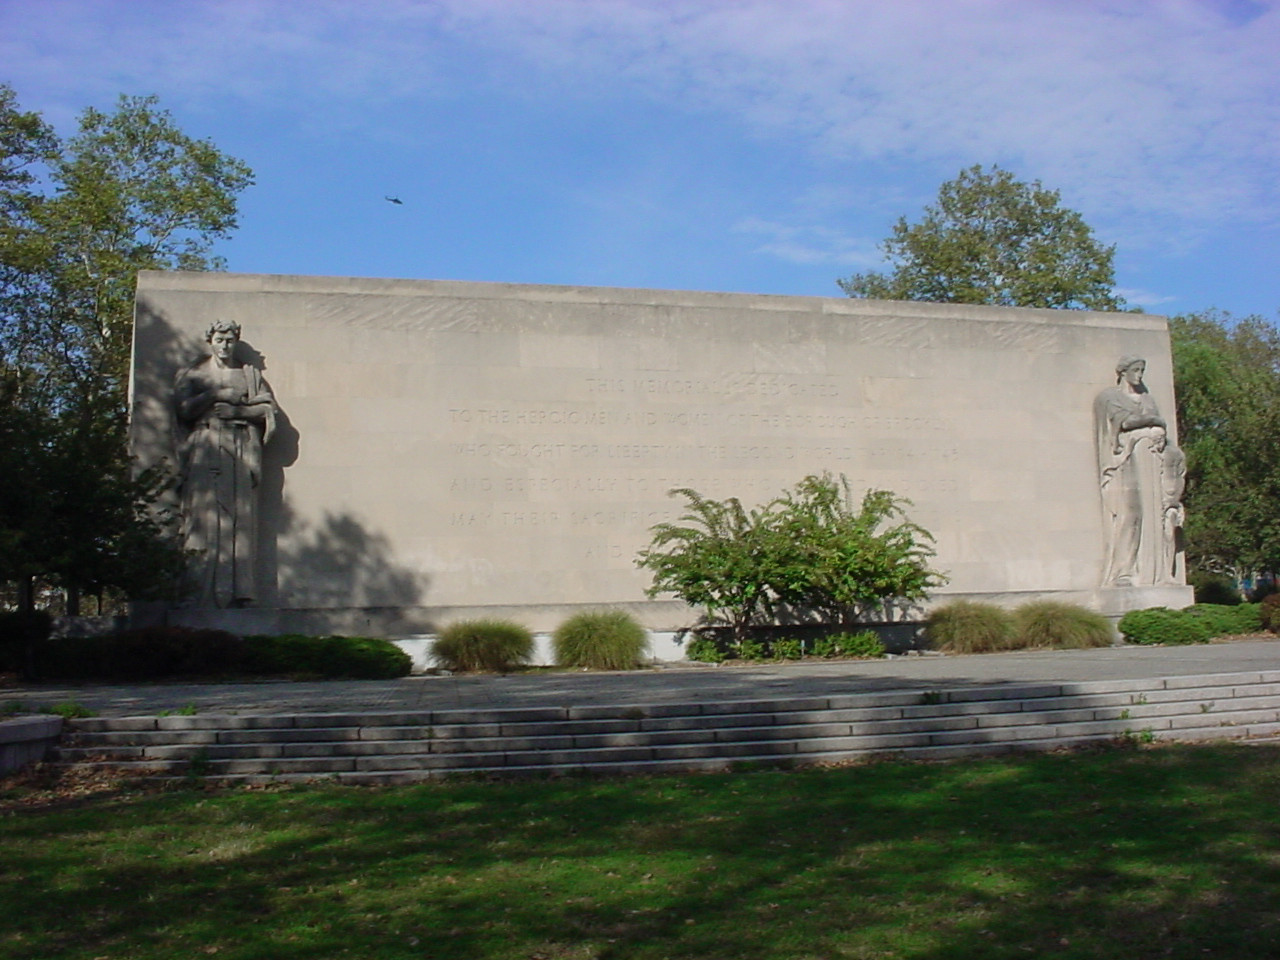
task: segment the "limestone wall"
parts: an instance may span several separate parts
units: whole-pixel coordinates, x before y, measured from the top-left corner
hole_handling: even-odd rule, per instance
[[[191,273],[144,273],[139,278],[133,385],[133,443],[143,463],[172,455],[171,389],[176,374],[205,355],[202,332],[214,318],[242,323],[242,355],[261,369],[281,406],[280,426],[264,457],[257,608],[225,613],[269,628],[368,629],[414,634],[478,612],[515,616],[541,630],[583,604],[628,604],[654,629],[686,626],[693,618],[677,603],[645,603],[646,574],[633,564],[650,526],[680,513],[668,489],[688,485],[709,496],[766,500],[811,472],[845,473],[856,488],[886,488],[915,501],[910,516],[937,536],[938,564],[952,579],[939,596],[994,595],[1006,601],[1047,594],[1109,610],[1142,605],[1161,591],[1099,591],[1104,551],[1092,414],[1093,397],[1115,383],[1114,362],[1125,353],[1145,356],[1149,388],[1171,424],[1174,411],[1166,324],[1157,316],[793,297],[523,285]]]

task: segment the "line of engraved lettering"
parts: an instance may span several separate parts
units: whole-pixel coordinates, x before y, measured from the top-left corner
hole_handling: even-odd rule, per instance
[[[648,527],[674,517],[674,512],[667,510],[602,510],[589,511],[572,510],[568,516],[572,525],[608,526],[641,525]]]
[[[487,526],[493,516],[490,512],[455,512],[450,513],[450,526],[457,527]]]
[[[611,493],[618,490],[621,480],[616,477],[575,478],[563,477],[506,477],[501,482],[501,489],[507,493],[570,493],[574,494],[593,493]]]
[[[715,497],[748,494],[762,491],[776,493],[778,485],[774,479],[750,476],[740,477],[710,476],[678,476],[628,478],[628,493],[667,496],[673,489],[693,489],[704,495]]]
[[[737,376],[713,380],[694,378],[635,378],[632,382],[633,390],[639,394],[689,396],[701,395],[767,397],[815,397],[834,398],[839,396],[839,386],[834,382],[818,380],[785,379],[779,375],[767,374],[744,374]]]
[[[958,448],[953,447],[914,449],[905,446],[891,445],[869,446],[865,453],[866,458],[873,463],[880,460],[903,461],[909,463],[923,463],[948,462],[958,460],[960,455]]]
[[[562,514],[554,509],[544,511],[499,511],[498,515],[502,526],[512,527],[560,525],[562,519]]]
[[[668,425],[684,427],[694,426],[701,427],[709,427],[713,425],[713,416],[710,412],[696,411],[664,412],[664,422]]]
[[[464,424],[526,426],[652,426],[660,423],[658,411],[642,410],[611,411],[603,409],[541,408],[530,409],[450,408],[448,412],[451,422]]]

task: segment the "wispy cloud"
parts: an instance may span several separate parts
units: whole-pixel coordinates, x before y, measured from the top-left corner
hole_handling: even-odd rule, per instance
[[[161,85],[194,103],[212,95],[278,104],[285,96],[305,115],[347,128],[373,103],[451,97],[461,81],[537,98],[602,99],[639,96],[686,111],[710,111],[738,118],[762,137],[792,139],[823,157],[934,164],[952,170],[974,162],[998,162],[1062,190],[1066,201],[1092,218],[1166,235],[1228,222],[1280,222],[1280,66],[1280,8],[1274,0],[1099,0],[1070,4],[1054,0],[708,0],[683,4],[648,0],[427,0],[381,0],[375,5],[326,0],[225,0],[176,4],[156,1],[48,0],[40,5],[0,0],[0,59],[27,75],[42,75],[51,91],[97,76],[105,97],[121,89],[145,91]]]
[[[1154,308],[1175,302],[1178,298],[1171,296],[1163,295],[1136,288],[1120,287],[1116,292],[1129,304],[1146,308]]]
[[[881,264],[883,257],[875,242],[864,238],[852,237],[840,231],[816,225],[797,226],[755,218],[746,218],[734,225],[735,232],[763,238],[754,250],[795,264],[813,265],[828,264],[861,269]]]

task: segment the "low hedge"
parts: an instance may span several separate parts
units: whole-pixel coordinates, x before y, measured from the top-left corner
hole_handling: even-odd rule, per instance
[[[408,675],[412,666],[412,658],[389,640],[369,637],[325,636],[289,635],[260,635],[245,637],[245,664],[251,673],[266,675],[313,675],[326,679],[391,679]]]
[[[1241,603],[1229,605],[1198,603],[1182,611],[1188,615],[1201,619],[1216,636],[1225,636],[1258,633],[1263,630],[1261,611],[1261,605],[1256,603]]]
[[[1208,642],[1216,633],[1210,626],[1207,618],[1194,615],[1186,611],[1156,607],[1127,612],[1119,621],[1118,628],[1128,643],[1146,645],[1179,645]]]
[[[240,637],[224,631],[164,626],[134,629],[104,636],[54,638],[39,644],[35,661],[38,680],[109,680],[126,681],[183,678],[222,679],[240,677],[285,676],[333,679],[388,679],[409,674],[412,659],[387,639],[331,636],[313,637],[298,635]]]

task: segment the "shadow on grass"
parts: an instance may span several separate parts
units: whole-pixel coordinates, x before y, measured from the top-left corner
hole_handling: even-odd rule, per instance
[[[1043,756],[939,765],[885,763],[825,770],[602,781],[462,782],[383,790],[324,787],[278,792],[178,793],[0,821],[4,850],[0,897],[6,905],[0,956],[168,957],[216,950],[218,957],[697,957],[774,958],[883,956],[931,960],[980,957],[1272,957],[1280,953],[1280,852],[1274,813],[1280,774],[1280,749],[1217,746]]]

